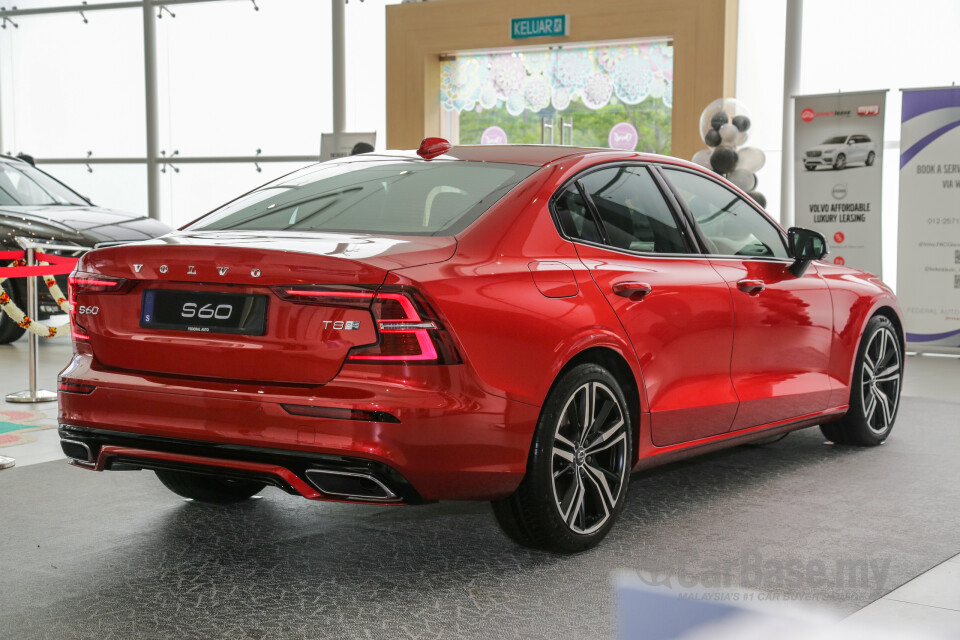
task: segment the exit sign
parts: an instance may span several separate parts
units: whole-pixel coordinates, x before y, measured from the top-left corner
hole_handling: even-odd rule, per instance
[[[511,19],[511,39],[517,39],[539,37],[568,36],[570,24],[569,15],[556,15]]]

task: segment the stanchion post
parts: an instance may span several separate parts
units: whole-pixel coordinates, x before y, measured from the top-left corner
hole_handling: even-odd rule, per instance
[[[39,352],[39,336],[32,332],[28,332],[29,374],[29,390],[8,394],[5,398],[6,402],[17,403],[34,403],[54,401],[58,398],[56,393],[50,391],[37,388],[37,383]],[[29,276],[27,280],[27,315],[33,322],[39,314],[39,303],[36,276]],[[26,254],[27,266],[36,266],[35,246],[30,240],[16,239],[24,247]]]

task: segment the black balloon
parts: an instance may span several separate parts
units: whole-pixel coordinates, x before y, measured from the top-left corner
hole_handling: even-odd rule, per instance
[[[733,170],[736,166],[738,161],[738,154],[732,147],[723,145],[715,148],[710,158],[711,166],[715,172],[722,174],[726,174]]]
[[[721,142],[721,137],[719,133],[716,129],[711,129],[707,131],[704,137],[704,140],[707,145],[711,147],[717,147]]]
[[[711,125],[714,130],[718,130],[724,124],[729,123],[729,118],[725,111],[720,111],[711,118]]]
[[[764,208],[768,205],[765,197],[762,193],[755,191],[749,191],[748,195],[756,201],[760,206]]]
[[[738,115],[733,118],[732,123],[740,132],[744,132],[750,129],[751,123],[750,119],[746,116],[742,115]]]

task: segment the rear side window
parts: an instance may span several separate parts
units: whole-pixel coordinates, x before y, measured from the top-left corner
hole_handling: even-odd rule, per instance
[[[570,185],[560,193],[555,202],[555,207],[561,227],[566,235],[570,237],[596,243],[601,243],[602,239],[584,200],[581,195],[576,185]]]
[[[463,230],[512,188],[537,170],[533,166],[488,162],[386,160],[370,162],[324,163],[308,167],[264,186],[226,205],[189,225],[187,230],[244,230],[342,232],[388,235],[453,235]]]
[[[662,253],[688,253],[686,244],[674,218],[656,184],[645,167],[618,166],[593,172],[583,177],[581,181],[600,217],[610,246],[630,251]]]

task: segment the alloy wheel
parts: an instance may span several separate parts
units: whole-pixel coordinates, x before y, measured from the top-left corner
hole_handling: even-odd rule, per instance
[[[902,368],[901,357],[897,339],[888,328],[884,327],[874,333],[864,353],[861,381],[861,399],[864,410],[864,417],[870,430],[877,435],[883,435],[890,427],[896,414],[899,399]]]
[[[553,495],[559,514],[571,531],[581,534],[589,534],[601,528],[611,517],[621,497],[629,470],[627,463],[627,413],[610,388],[600,382],[592,381],[579,386],[569,397],[556,424],[552,455]]]

